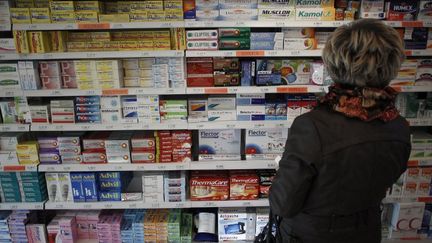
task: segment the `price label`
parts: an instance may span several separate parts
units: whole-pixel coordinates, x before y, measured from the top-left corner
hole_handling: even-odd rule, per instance
[[[6,97],[11,97],[15,96],[13,91],[6,91],[5,94]]]
[[[83,93],[86,95],[96,95],[96,91],[94,90],[87,90]]]
[[[220,164],[219,164],[215,166],[217,170],[218,169],[224,169],[224,165]]]
[[[123,170],[123,167],[121,166],[114,166],[114,170]]]
[[[88,125],[82,125],[81,128],[83,130],[89,130],[90,128],[90,126]]]
[[[316,27],[321,27],[323,24],[323,22],[319,21],[315,21],[314,23],[313,21],[313,26]]]
[[[133,125],[129,124],[127,125],[125,125],[124,128],[125,129],[129,130],[134,128]]]
[[[234,87],[230,87],[232,88],[229,88],[229,93],[237,93],[239,90],[239,88]]]
[[[160,208],[160,204],[158,203],[152,203],[151,206],[151,208]]]
[[[7,126],[2,126],[2,131],[11,131],[11,127],[6,125]]]
[[[271,57],[272,56],[278,56],[278,51],[273,51],[275,50],[271,51],[266,51],[265,56]]]
[[[150,128],[150,124],[142,124],[141,123],[142,129],[149,129]]]
[[[40,130],[47,130],[48,129],[48,125],[39,125],[38,128]]]
[[[71,167],[69,166],[65,166],[62,168],[66,171],[71,171]]]
[[[114,125],[108,125],[104,127],[106,128],[104,129],[109,130],[113,130],[114,129]]]
[[[286,22],[282,21],[279,21],[275,22],[275,27],[285,27]]]
[[[113,204],[111,203],[107,204],[104,204],[104,208],[112,208],[113,206]]]
[[[205,127],[204,124],[199,124],[195,126],[197,129],[200,129]]]
[[[46,167],[46,171],[56,171],[55,167],[49,166],[50,167]]]
[[[270,89],[266,87],[262,87],[264,88],[260,88],[260,92],[265,93],[270,92]]]
[[[120,23],[115,23],[111,24],[110,28],[113,29],[120,29],[124,28],[124,24]]]
[[[247,24],[243,21],[236,21],[235,26],[240,27],[242,27],[246,25]]]
[[[172,27],[172,24],[171,23],[163,22],[160,24],[161,29],[162,28],[168,28]]]
[[[164,165],[158,165],[157,168],[159,170],[165,170],[166,168],[166,166]]]
[[[338,27],[344,24],[342,23],[344,22],[337,21],[333,21],[332,23],[333,27]]]
[[[6,56],[4,55],[0,55],[0,59],[6,59]]]
[[[202,27],[212,27],[216,24],[215,23],[214,21],[207,21],[203,22],[203,23]]]
[[[53,54],[47,53],[48,54],[44,54],[43,57],[45,59],[52,59],[53,58]]]
[[[169,129],[175,129],[176,127],[176,125],[174,124],[168,124],[167,127]]]
[[[418,163],[419,166],[428,166],[432,165],[432,160],[419,160]]]
[[[137,204],[135,203],[131,204],[130,205],[129,203],[128,208],[137,208]]]
[[[37,209],[43,209],[43,205],[41,204],[37,204],[37,206],[36,204],[34,208]]]
[[[139,166],[138,167],[137,165],[136,170],[141,171],[142,170],[146,170],[146,167],[142,165]]]
[[[276,168],[276,164],[274,163],[268,163],[267,166],[267,168],[272,169]]]
[[[176,170],[184,170],[185,168],[185,166],[183,165],[176,165]]]
[[[63,130],[64,126],[62,125],[56,125],[54,126],[55,130]]]
[[[62,91],[60,90],[52,90],[51,93],[51,95],[56,96],[63,94],[62,93]]]
[[[290,52],[291,57],[292,56],[296,56],[300,55],[301,51],[300,53],[300,50],[293,50],[291,51]]]
[[[389,26],[394,27],[400,27],[398,23],[400,22],[392,21],[386,21],[388,22],[384,22]]]
[[[185,206],[185,204],[183,203],[175,203],[175,208],[184,208]]]
[[[89,166],[86,168],[90,171],[96,170],[96,166]]]
[[[257,123],[259,124],[254,124],[254,128],[261,128],[265,126],[263,123]]]
[[[252,203],[250,202],[246,202],[248,201],[244,202],[243,201],[242,206],[252,206]]]
[[[86,57],[89,58],[96,58],[96,53],[86,53]]]
[[[143,57],[149,57],[150,55],[150,53],[148,52],[141,52],[140,56]]]
[[[55,204],[54,208],[59,209],[63,209],[64,207],[64,205],[60,203],[56,203],[58,204]]]
[[[74,24],[66,24],[64,27],[64,29],[75,29],[75,28]]]
[[[234,128],[237,126],[234,124],[226,124],[226,128]]]
[[[11,205],[9,208],[12,210],[14,210],[18,209],[18,205]]]
[[[178,93],[177,92],[176,90],[171,88],[172,89],[166,89],[165,93],[168,94]]]
[[[92,208],[92,204],[84,204],[83,207],[85,209],[91,209]]]
[[[216,207],[216,203],[214,202],[206,202],[205,204],[204,202],[204,207]]]

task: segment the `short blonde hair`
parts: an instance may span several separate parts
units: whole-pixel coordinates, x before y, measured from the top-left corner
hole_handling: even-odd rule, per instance
[[[330,36],[323,51],[323,60],[331,78],[337,83],[347,84],[360,87],[385,87],[395,78],[405,57],[404,52],[403,42],[398,32],[393,28],[384,24],[380,20],[362,19],[336,29]]]

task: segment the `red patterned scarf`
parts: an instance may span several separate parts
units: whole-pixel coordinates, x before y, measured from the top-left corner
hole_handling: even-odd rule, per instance
[[[354,88],[350,87],[350,89],[339,84],[334,84],[329,87],[329,91],[321,101],[322,104],[327,104],[332,109],[337,112],[343,113],[347,117],[357,118],[364,121],[371,121],[377,119],[387,122],[395,119],[398,117],[399,113],[395,106],[395,99],[397,95],[397,91],[388,86],[382,89],[369,87],[361,88],[358,87]]]

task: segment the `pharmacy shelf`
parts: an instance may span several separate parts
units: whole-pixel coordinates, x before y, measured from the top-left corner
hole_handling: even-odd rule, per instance
[[[79,209],[142,209],[147,208],[145,209],[152,208],[190,208],[190,202],[168,202],[150,203],[146,203],[142,201],[126,201],[104,202],[49,202],[49,201],[45,203],[45,209],[52,209],[56,210],[63,209],[70,209],[74,210]]]
[[[0,89],[0,97],[12,97],[23,96],[23,91],[19,89],[11,89],[4,88]]]
[[[90,90],[68,89],[43,90],[27,90],[23,92],[25,97],[46,97],[75,96],[110,95],[141,95],[139,94],[148,95],[167,95],[186,94],[185,88],[117,88],[119,89]]]
[[[252,93],[256,94],[257,93],[320,93],[328,91],[328,86],[308,85],[285,85],[283,86],[251,86],[219,87],[191,87],[186,90],[187,94],[231,94],[244,93],[242,94]]]
[[[86,123],[78,124],[80,123],[74,124],[32,124],[31,131],[92,131],[101,131],[124,130],[182,130],[188,127],[186,122],[178,122],[176,123],[152,123],[154,124],[146,123],[142,123],[120,124],[90,124]]]
[[[18,132],[29,131],[30,124],[0,124],[0,132]]]
[[[408,118],[407,121],[409,122],[410,126],[432,126],[432,119],[430,118]]]
[[[432,54],[432,49],[425,49],[421,50],[406,50],[405,52],[406,56],[410,56],[414,57],[419,56],[431,56]]]
[[[242,161],[198,161],[190,162],[190,170],[232,170],[253,169],[276,169],[278,165],[274,160],[244,160]]]
[[[265,207],[269,206],[269,203],[267,199],[261,199],[257,200],[236,200],[216,201],[191,201],[190,203],[192,208],[198,208],[219,207]]]
[[[292,121],[284,120],[276,120],[274,121],[271,120],[267,121],[218,121],[206,122],[188,123],[188,130],[203,129],[252,129],[273,128],[288,128],[292,125]]]
[[[390,197],[392,196],[384,198],[383,203],[405,203],[420,202],[431,203],[432,201],[432,196],[416,197]]]
[[[35,203],[29,202],[19,202],[17,203],[0,203],[0,210],[40,210],[44,209],[44,202],[33,202]]]
[[[174,21],[172,22],[139,22],[117,23],[77,23],[55,24],[15,24],[11,27],[15,30],[99,30],[122,29],[143,29],[166,28],[181,28],[185,26],[184,21]]]
[[[39,165],[39,172],[63,172],[100,171],[159,171],[182,170],[187,170],[191,167],[188,162],[184,163],[145,163],[135,164],[131,163],[125,164],[115,164],[111,163],[101,164],[58,164],[54,165],[44,164]]]
[[[228,50],[224,51],[224,50],[197,51],[193,51],[187,50],[186,53],[186,57],[320,57],[322,53],[322,50]]]
[[[0,172],[22,172],[27,171],[34,172],[38,171],[38,165],[10,165],[0,164]]]
[[[151,57],[183,57],[185,52],[181,51],[168,50],[162,51],[142,51],[138,50],[136,51],[111,51],[89,52],[73,52],[55,53],[33,54],[20,54],[10,53],[0,54],[0,60],[44,60],[67,59],[91,59],[114,58],[128,58]]]

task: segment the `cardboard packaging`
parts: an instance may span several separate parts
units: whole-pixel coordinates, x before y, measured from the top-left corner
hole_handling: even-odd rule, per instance
[[[335,19],[335,9],[332,7],[329,7],[325,8],[296,8],[296,20],[303,21],[309,20],[328,21],[334,21]]]
[[[253,209],[239,208],[220,208],[218,212],[218,231],[219,241],[223,242],[226,241],[242,241],[253,240],[255,236],[255,232],[256,214]]]
[[[295,12],[295,8],[291,7],[292,8],[282,8],[278,9],[268,8],[262,8],[257,11],[259,11],[258,16],[258,20],[260,21],[283,20],[281,21],[288,20],[294,20],[296,16]]]
[[[386,19],[390,21],[411,21],[415,20],[418,10],[418,5],[419,1],[413,0],[397,0],[399,1],[394,1],[386,2]]]
[[[197,173],[192,175],[190,179],[190,201],[211,200],[227,200],[229,196],[229,179],[226,175],[222,174],[206,174],[202,173],[202,174]]]

